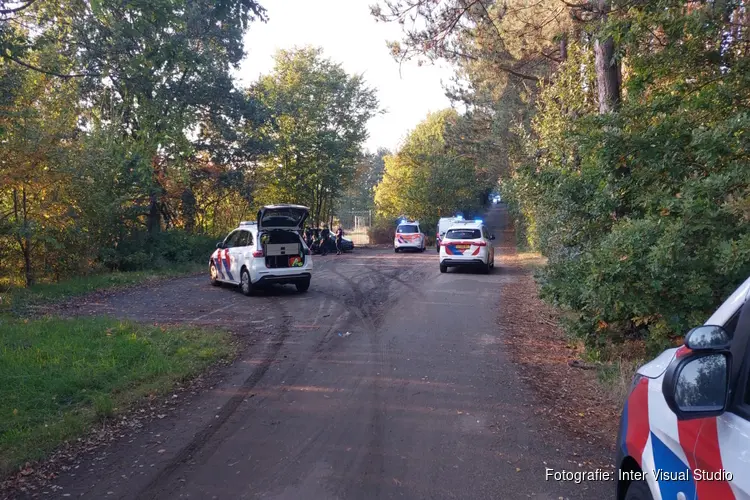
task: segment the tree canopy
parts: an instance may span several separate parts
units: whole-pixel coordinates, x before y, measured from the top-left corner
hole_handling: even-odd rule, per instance
[[[263,185],[259,193],[259,201],[292,202],[307,204],[312,208],[312,222],[320,222],[330,217],[334,201],[342,195],[346,186],[353,180],[362,145],[367,138],[366,124],[378,111],[378,102],[374,90],[368,87],[361,76],[347,74],[340,65],[324,57],[321,49],[309,48],[282,50],[276,54],[274,70],[249,89],[249,95],[269,110],[269,119],[260,131],[271,145],[270,153],[264,156],[262,172]]]

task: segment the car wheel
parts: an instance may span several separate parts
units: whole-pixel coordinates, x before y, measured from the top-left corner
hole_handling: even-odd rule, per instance
[[[440,264],[440,272],[442,273],[446,273],[447,271],[447,266]]]
[[[221,282],[219,281],[218,270],[213,262],[210,266],[210,281],[211,285],[216,286],[220,286]]]
[[[490,274],[491,272],[491,268],[489,260],[482,268],[483,274]]]
[[[632,481],[629,486],[625,496],[624,500],[653,500],[649,487],[645,480],[640,480],[636,481]]]
[[[243,268],[241,272],[241,280],[240,287],[243,294],[247,296],[251,295],[253,288],[249,273],[247,269]]]
[[[306,280],[295,283],[296,288],[298,292],[302,293],[307,291],[309,288],[311,283],[310,279],[306,279]]]
[[[394,253],[399,253],[399,248],[394,248]]]

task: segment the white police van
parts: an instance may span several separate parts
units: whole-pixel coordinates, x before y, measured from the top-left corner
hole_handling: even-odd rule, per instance
[[[217,248],[210,257],[209,262],[210,282],[215,285],[226,283],[239,285],[244,295],[250,295],[254,288],[268,284],[294,284],[299,292],[308,291],[312,276],[313,264],[310,252],[301,235],[302,228],[310,210],[302,205],[279,205],[265,206],[258,213],[256,222],[243,222],[222,241],[217,244]]]
[[[622,413],[617,448],[617,500],[705,500],[750,499],[750,314],[750,308],[747,304],[750,287],[749,277],[716,311],[704,324],[688,332],[683,346],[667,350],[637,371]]]

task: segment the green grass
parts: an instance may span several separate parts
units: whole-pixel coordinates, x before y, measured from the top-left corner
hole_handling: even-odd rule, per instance
[[[190,274],[206,270],[207,266],[196,264],[182,264],[155,270],[96,274],[68,279],[57,283],[48,283],[38,284],[28,288],[12,288],[6,293],[1,294],[0,309],[7,311],[12,311],[17,314],[23,314],[30,307],[58,302],[97,291],[129,286],[160,279]]]
[[[219,359],[231,357],[233,350],[228,333],[185,327],[157,327],[105,318],[88,318],[70,319],[46,318],[34,320],[11,318],[7,316],[0,316],[0,405],[0,474],[6,475],[28,460],[40,459],[66,440],[75,439],[89,430],[96,422],[120,413],[148,394],[169,390],[176,382],[185,380],[197,374]]]

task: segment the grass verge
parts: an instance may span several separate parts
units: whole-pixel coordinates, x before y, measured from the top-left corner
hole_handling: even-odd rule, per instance
[[[36,306],[47,305],[99,291],[135,285],[155,280],[191,274],[206,270],[206,265],[191,263],[176,265],[154,270],[96,274],[72,278],[56,283],[48,283],[38,284],[28,288],[13,288],[0,296],[0,311],[12,312],[16,314],[22,314]]]
[[[107,318],[83,318],[73,319],[46,318],[34,320],[9,318],[0,316],[0,378],[3,382],[0,386],[0,474],[6,476],[26,461],[40,459],[64,442],[86,433],[96,422],[122,412],[146,395],[159,393],[169,389],[176,383],[191,378],[219,359],[231,357],[233,350],[230,333],[177,326],[150,326]]]

